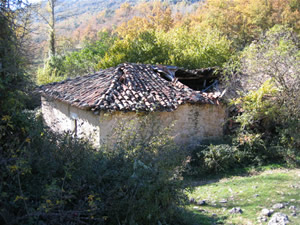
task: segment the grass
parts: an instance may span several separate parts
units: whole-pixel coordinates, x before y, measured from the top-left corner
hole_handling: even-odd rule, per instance
[[[267,222],[260,223],[257,218],[259,217],[262,209],[265,208],[271,209],[274,204],[279,203],[285,203],[289,204],[284,209],[274,210],[287,214],[290,220],[290,224],[300,224],[300,196],[300,169],[269,169],[265,171],[246,176],[234,176],[226,178],[202,181],[201,182],[195,181],[193,187],[187,189],[189,197],[198,200],[206,200],[207,204],[203,206],[199,206],[196,204],[191,204],[186,208],[192,215],[193,224],[235,224],[239,225],[254,224],[267,224]],[[239,207],[243,210],[243,214],[230,214],[228,211],[234,207]],[[297,216],[292,216],[292,211],[288,208],[293,205],[297,207]],[[227,203],[220,203],[223,199]]]

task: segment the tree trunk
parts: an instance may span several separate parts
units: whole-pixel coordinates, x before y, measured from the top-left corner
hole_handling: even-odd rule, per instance
[[[55,6],[56,0],[48,0],[50,16],[49,27],[49,56],[51,57],[56,55],[56,51],[55,34]]]

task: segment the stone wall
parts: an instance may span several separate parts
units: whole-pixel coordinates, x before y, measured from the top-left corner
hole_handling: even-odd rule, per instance
[[[95,146],[98,146],[109,141],[111,139],[115,129],[119,130],[119,126],[126,126],[127,123],[138,118],[141,118],[146,115],[144,113],[126,112],[100,113],[100,115],[96,115],[91,111],[85,111],[55,100],[48,100],[42,97],[42,110],[46,124],[57,132],[72,131],[75,135],[75,130],[77,130],[77,136],[87,138],[93,142]],[[226,116],[225,106],[221,105],[197,104],[186,104],[181,106],[176,110],[172,112],[151,112],[152,124],[158,124],[162,127],[166,127],[172,124],[174,125],[170,134],[178,144],[192,145],[200,142],[204,139],[221,137],[223,134],[223,126]],[[147,132],[157,132],[150,128],[155,126],[150,125]]]

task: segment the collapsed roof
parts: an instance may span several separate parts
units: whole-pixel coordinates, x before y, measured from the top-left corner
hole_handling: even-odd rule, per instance
[[[208,76],[212,69],[200,70],[185,70],[177,67],[156,65],[158,66],[129,63],[123,63],[114,68],[110,68],[102,70],[94,74],[65,80],[61,82],[52,83],[38,87],[43,96],[61,101],[71,105],[82,109],[95,111],[96,115],[100,110],[113,111],[172,111],[178,108],[178,106],[187,103],[198,104],[219,104],[220,92],[208,93],[201,91],[197,91],[200,81],[202,87],[206,87],[206,82],[210,80],[214,76]],[[183,83],[191,83],[192,88],[189,87]]]

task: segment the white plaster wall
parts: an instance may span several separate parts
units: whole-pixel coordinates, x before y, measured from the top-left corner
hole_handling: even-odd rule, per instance
[[[172,112],[155,112],[153,118],[153,124],[161,124],[163,128],[174,124],[170,135],[174,137],[175,142],[179,144],[189,144],[193,145],[199,143],[204,139],[221,137],[223,134],[223,124],[224,124],[226,115],[225,106],[221,105],[211,105],[207,104],[197,105],[186,104],[181,106],[176,110]],[[124,113],[120,112],[116,112],[111,114],[105,113],[100,113],[100,125],[101,129],[100,136],[100,143],[102,144],[107,142],[111,138],[114,129],[119,129],[120,123],[128,122],[144,115],[140,113],[130,112]],[[147,130],[150,132],[150,128]]]
[[[43,97],[42,98],[41,100],[42,104],[42,109],[43,117],[45,122],[52,130],[56,132],[71,131],[73,127],[69,116],[70,113],[69,106],[60,102],[54,100],[50,100]]]
[[[70,106],[70,115],[72,118],[72,115],[76,115],[77,119],[77,136],[80,138],[85,138],[87,139],[96,146],[100,145],[99,140],[100,142],[100,135],[99,116],[94,114],[92,113],[94,112],[90,111],[82,110],[78,108]]]
[[[101,112],[100,115],[96,115],[91,111],[85,111],[55,100],[47,100],[42,97],[42,110],[45,122],[53,130],[61,133],[65,131],[74,131],[74,117],[77,117],[77,136],[89,139],[96,146],[106,143],[113,138],[112,134],[117,130],[120,130],[120,126],[126,126],[126,123],[144,116],[144,113],[127,112],[125,113],[121,112],[107,113]],[[155,112],[151,113],[152,117],[152,124],[158,124],[162,127],[166,127],[174,124],[173,130],[169,134],[174,137],[175,142],[179,144],[191,145],[199,143],[204,139],[221,137],[223,134],[223,125],[225,121],[226,113],[225,106],[221,105],[197,104],[186,104],[181,106],[176,110],[172,112]],[[147,130],[148,133],[153,132],[151,124]]]
[[[54,131],[60,133],[72,131],[75,135],[75,120],[77,120],[77,138],[84,138],[90,140],[95,146],[99,146],[100,136],[99,116],[94,115],[91,111],[85,111],[61,102],[56,100],[52,100],[42,97],[42,111],[44,120],[47,125]]]
[[[167,123],[171,123],[171,120],[176,121],[172,134],[176,143],[181,144],[191,144],[191,145],[199,143],[205,139],[211,139],[221,137],[223,134],[223,126],[225,121],[226,115],[226,111],[224,105],[196,104],[192,105],[190,104],[186,104],[181,106],[176,110],[169,115],[167,111],[160,114],[161,121],[165,121]]]

